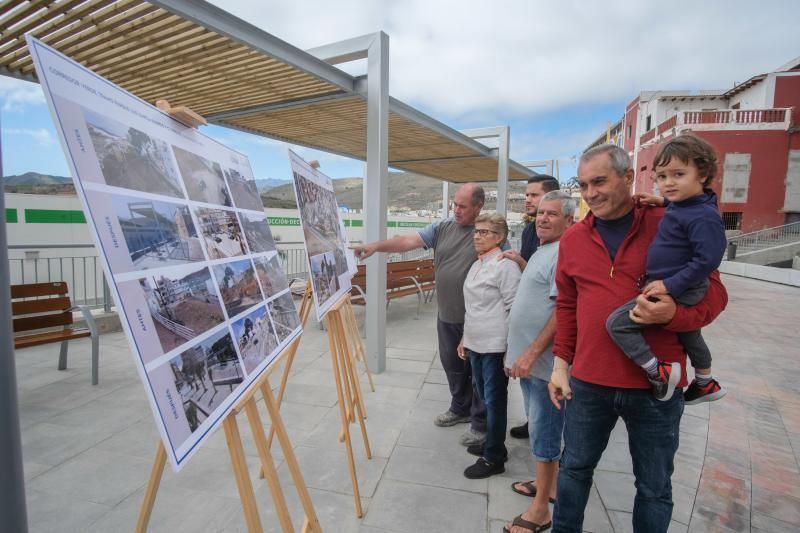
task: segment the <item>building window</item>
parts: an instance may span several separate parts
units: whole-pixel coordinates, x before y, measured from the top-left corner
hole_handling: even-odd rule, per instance
[[[627,127],[627,138],[631,138],[632,134],[632,127],[633,126],[629,125]]]
[[[651,119],[651,115],[648,115],[646,118],[646,125],[645,132],[650,131],[651,127],[652,129]]]
[[[735,231],[741,231],[742,212],[723,212],[722,215],[724,225],[726,230]]]

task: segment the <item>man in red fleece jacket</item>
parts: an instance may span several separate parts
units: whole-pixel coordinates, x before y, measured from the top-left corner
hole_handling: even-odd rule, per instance
[[[582,154],[578,169],[581,192],[591,211],[582,221],[568,230],[561,239],[556,278],[558,291],[556,315],[557,331],[554,346],[555,361],[550,387],[552,400],[567,399],[564,434],[565,449],[562,455],[553,520],[553,532],[580,532],[593,474],[619,416],[626,425],[637,490],[633,513],[633,528],[636,533],[666,533],[672,514],[671,478],[674,457],[679,443],[679,425],[684,406],[682,394],[678,391],[667,401],[656,401],[644,372],[617,347],[606,331],[605,324],[610,313],[620,305],[638,294],[637,281],[645,272],[646,254],[664,210],[649,206],[637,206],[631,196],[633,173],[629,156],[622,148],[604,144]],[[711,323],[727,304],[727,295],[718,274],[713,272],[705,299],[693,307],[680,307],[668,296],[652,303],[640,295],[631,316],[637,321],[656,325],[643,333],[661,361],[681,363],[682,375],[678,387],[686,386],[686,356],[675,332],[697,330]]]

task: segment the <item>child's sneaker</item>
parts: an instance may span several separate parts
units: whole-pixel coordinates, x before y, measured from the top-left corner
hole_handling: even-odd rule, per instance
[[[727,391],[713,378],[705,387],[700,387],[694,379],[684,392],[684,403],[687,405],[693,405],[705,402],[715,401],[726,395]]]
[[[651,386],[652,392],[656,399],[660,401],[666,401],[670,399],[678,382],[680,381],[681,371],[680,364],[676,362],[672,363],[658,362],[658,379],[653,379],[648,376]]]

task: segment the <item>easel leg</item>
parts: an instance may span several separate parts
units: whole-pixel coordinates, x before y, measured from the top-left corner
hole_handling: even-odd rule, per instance
[[[277,402],[280,407],[284,396],[289,375],[299,344],[300,338],[298,337],[289,348],[289,353],[286,360],[282,375],[277,397]],[[268,448],[271,448],[275,432],[274,427],[271,427],[267,439]]]
[[[245,404],[245,411],[254,436],[261,461],[262,467],[262,471],[269,485],[279,522],[283,531],[293,533],[294,529],[281,486],[278,477],[278,473],[268,446],[267,442],[254,396]]]
[[[346,306],[346,318],[349,323],[350,334],[350,338],[353,339],[353,343],[357,346],[355,353],[357,357],[363,364],[370,386],[371,391],[375,393],[375,388],[372,375],[368,365],[366,354],[364,350],[357,321],[354,312],[352,305],[348,302]],[[362,403],[362,412],[364,412],[363,405]]]
[[[243,508],[248,529],[252,533],[259,533],[263,531],[252,485],[247,467],[245,456],[235,415],[231,413],[223,420],[223,425],[239,493]]]
[[[162,442],[159,440],[156,454],[140,511],[136,527],[134,531],[137,533],[145,533],[147,529],[154,505],[157,493],[163,474],[164,467],[166,463],[166,451]]]
[[[350,400],[351,410],[351,415],[354,414],[360,425],[367,459],[372,459],[368,436],[364,420],[366,417],[360,385],[358,378],[354,359],[350,357],[348,353],[342,353],[342,366],[345,373],[346,382],[349,381],[352,387],[352,392],[353,396]],[[349,386],[347,389],[349,395],[351,392]],[[351,416],[351,422],[356,420]],[[340,330],[343,335],[344,331]]]
[[[279,407],[266,380],[261,386],[262,392],[271,421],[271,426],[275,429],[286,463],[296,487],[297,491],[305,512],[305,520],[303,526],[303,531],[310,531],[321,533],[322,530],[301,472],[284,424],[280,415]]]
[[[346,448],[357,517],[362,519],[363,513],[361,503],[355,464],[349,430],[349,416],[346,412],[345,398],[343,392],[342,380],[344,377],[340,371],[339,364],[339,353],[342,349],[342,344],[345,340],[338,337],[336,328],[333,327],[334,320],[332,319],[337,312],[332,310],[327,313],[330,349],[331,353],[334,379],[336,385],[339,409]]]

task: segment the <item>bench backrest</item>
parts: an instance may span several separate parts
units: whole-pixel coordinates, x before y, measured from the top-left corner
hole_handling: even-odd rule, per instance
[[[73,323],[72,308],[66,281],[46,283],[12,285],[11,290],[13,325],[13,332],[22,332],[52,327],[67,326]]]
[[[422,260],[410,260],[387,263],[387,289],[394,289],[409,286],[414,284],[409,280],[403,278],[413,277],[421,284],[429,284],[435,281],[434,267],[433,259],[424,259]],[[360,287],[366,293],[366,266],[363,264],[359,264],[357,274],[352,278],[351,285]],[[354,297],[359,295],[357,290],[353,288],[352,293]]]

